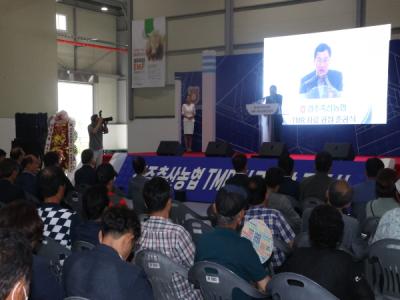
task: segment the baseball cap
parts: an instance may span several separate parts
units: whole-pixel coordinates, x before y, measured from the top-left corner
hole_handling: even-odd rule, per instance
[[[216,208],[218,214],[227,217],[232,217],[237,215],[241,210],[245,208],[246,204],[246,197],[240,189],[242,188],[232,185],[227,185],[220,189],[217,194],[215,202]]]

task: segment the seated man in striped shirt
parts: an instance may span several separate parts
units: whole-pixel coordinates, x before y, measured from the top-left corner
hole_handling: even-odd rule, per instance
[[[250,207],[245,216],[245,221],[253,219],[259,219],[263,220],[272,233],[274,238],[281,240],[291,246],[295,237],[295,234],[285,219],[280,211],[268,208],[267,205],[268,198],[266,198],[266,185],[264,179],[260,176],[254,176],[250,178],[249,190],[250,194]],[[271,259],[271,263],[274,268],[281,266],[286,258],[285,254],[274,246],[273,253]]]
[[[169,257],[176,262],[189,269],[194,264],[195,247],[190,235],[182,226],[172,223],[169,219],[170,211],[172,206],[171,189],[167,181],[160,177],[155,177],[144,184],[143,193],[144,200],[150,214],[150,218],[142,224],[142,231],[141,236],[138,242],[138,251],[148,249],[160,252]],[[202,299],[200,291],[194,289],[186,279],[176,275],[173,279],[175,290],[178,295],[179,299],[185,300],[196,299]]]

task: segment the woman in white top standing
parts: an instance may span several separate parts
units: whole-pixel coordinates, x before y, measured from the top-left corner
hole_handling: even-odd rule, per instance
[[[184,140],[186,151],[191,152],[192,150],[192,140],[194,129],[195,119],[195,115],[196,113],[194,101],[196,97],[196,94],[192,93],[192,95],[190,92],[186,98],[186,103],[182,104],[182,108],[183,124]]]

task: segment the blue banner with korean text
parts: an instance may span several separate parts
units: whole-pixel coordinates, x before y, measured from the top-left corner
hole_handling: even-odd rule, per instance
[[[145,176],[149,178],[156,176],[164,177],[171,185],[176,190],[181,191],[185,190],[187,201],[210,203],[214,201],[216,192],[224,185],[226,180],[234,175],[230,158],[202,157],[179,157],[157,156],[144,156],[149,170]],[[365,178],[365,162],[341,161],[334,161],[331,174],[335,178],[347,180],[352,185],[362,182]],[[277,165],[277,159],[267,159],[253,158],[248,160],[248,176],[259,175],[264,176],[267,169]],[[132,160],[135,156],[129,155],[123,165],[116,180],[115,184],[126,192],[129,180],[134,174],[132,167]],[[314,174],[314,161],[308,160],[295,160],[295,172],[292,178],[300,182],[303,178]]]

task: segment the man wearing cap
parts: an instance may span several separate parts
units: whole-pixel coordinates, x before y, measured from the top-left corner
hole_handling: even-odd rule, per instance
[[[215,230],[209,233],[203,234],[198,240],[196,244],[196,252],[195,261],[209,261],[217,263],[229,269],[242,278],[251,283],[255,283],[259,290],[265,291],[267,284],[270,279],[270,276],[262,265],[259,258],[250,241],[244,238],[240,237],[238,229],[244,217],[244,210],[246,203],[246,199],[238,193],[231,192],[223,188],[217,193],[215,204],[217,213],[217,226]],[[244,294],[239,292],[233,294],[233,300],[242,299],[248,299]]]
[[[107,123],[103,122],[103,118],[100,116],[96,114],[95,114],[91,116],[91,123],[88,127],[89,139],[89,148],[93,151],[94,155],[94,158],[96,162],[96,166],[98,166],[102,163],[103,149],[103,134],[107,134],[108,132]]]

